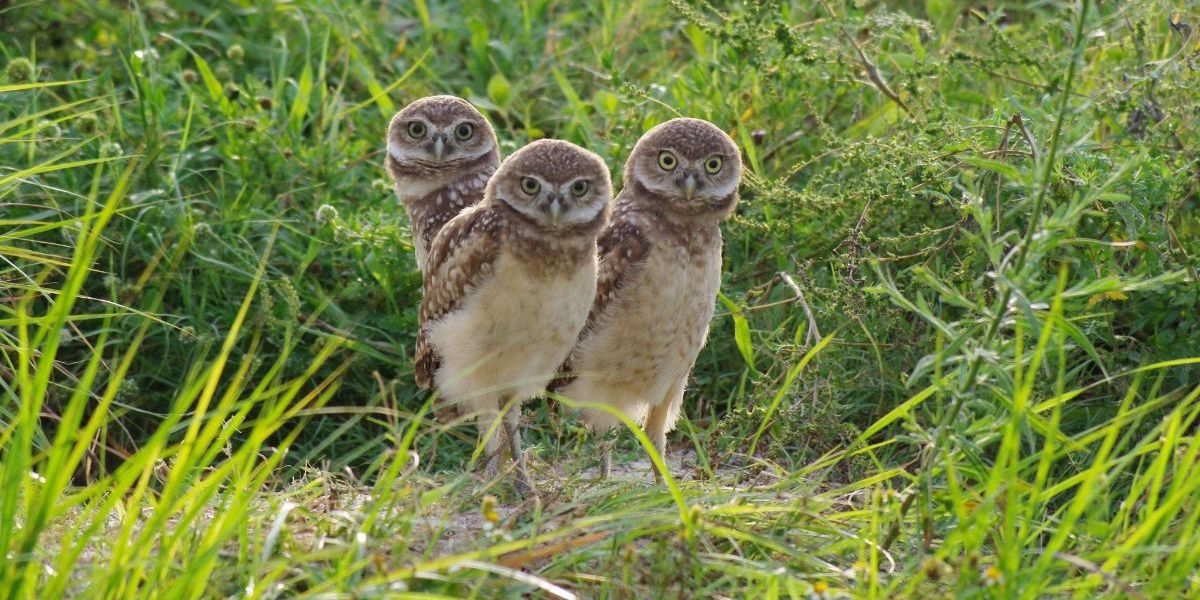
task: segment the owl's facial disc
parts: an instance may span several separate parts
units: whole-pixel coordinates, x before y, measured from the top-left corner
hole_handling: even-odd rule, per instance
[[[501,203],[522,216],[524,221],[543,234],[574,236],[598,230],[612,195],[611,183],[606,165],[595,154],[566,141],[544,139],[531,142],[506,159],[489,181],[485,201]]]
[[[437,169],[449,168],[478,159],[496,151],[496,139],[485,117],[469,104],[460,99],[446,96],[435,96],[415,101],[395,116],[390,123],[387,138],[387,150],[389,158],[400,165]]]
[[[626,167],[627,180],[636,182],[641,189],[653,194],[656,203],[685,214],[699,215],[704,214],[725,215],[736,202],[736,195],[741,177],[741,170],[739,150],[728,135],[710,123],[696,119],[680,118],[660,124],[642,136],[636,145]]]

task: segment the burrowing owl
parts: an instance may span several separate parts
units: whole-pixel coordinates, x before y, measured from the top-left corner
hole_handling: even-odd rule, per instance
[[[416,356],[416,381],[423,388],[435,387],[444,399],[474,409],[486,452],[488,474],[495,474],[503,451],[502,438],[507,436],[511,453],[518,466],[518,487],[523,493],[533,489],[521,451],[518,424],[521,401],[541,394],[574,343],[588,315],[596,289],[596,238],[606,221],[612,192],[607,166],[596,155],[565,141],[545,140],[530,143],[506,159],[488,183],[483,202],[463,212],[448,223],[432,242],[425,278]],[[486,435],[502,409],[506,409],[502,435]]]
[[[680,411],[685,385],[696,357],[705,342],[719,284],[722,258],[722,239],[719,224],[731,214],[737,202],[741,171],[740,153],[731,138],[713,124],[701,120],[682,118],[668,121],[650,130],[639,140],[625,166],[624,187],[615,200],[612,218],[599,239],[599,273],[595,299],[585,326],[555,387],[564,395],[575,400],[606,403],[643,422],[645,431],[661,455],[665,448],[665,436],[673,427]],[[595,430],[606,431],[618,423],[609,413],[584,411]],[[603,450],[605,476],[611,471],[608,445]]]
[[[411,103],[393,117],[388,127],[386,168],[394,183],[398,198],[404,204],[411,223],[416,260],[420,270],[425,271],[429,246],[437,232],[464,209],[481,201],[487,180],[499,165],[499,152],[496,136],[488,120],[468,102],[453,96],[440,95],[422,98]]]

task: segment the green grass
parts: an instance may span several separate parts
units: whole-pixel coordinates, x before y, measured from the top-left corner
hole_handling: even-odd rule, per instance
[[[1200,595],[1200,212],[1200,11],[1168,2],[745,2],[364,1],[111,3],[17,3],[0,8],[0,594],[6,597],[544,597],[1177,598]],[[532,468],[544,492],[537,503],[466,470],[476,446],[470,423],[434,421],[430,399],[413,385],[411,358],[420,288],[405,220],[382,170],[383,131],[392,112],[426,93],[462,94],[495,122],[505,155],[535,137],[564,137],[598,152],[620,182],[622,160],[647,127],[678,114],[710,119],[741,144],[748,170],[737,215],[725,228],[725,277],[712,332],[695,370],[679,431],[670,436],[675,479],[654,487],[643,443],[625,432],[617,457],[632,467],[596,483],[594,442],[563,401],[526,405]]]

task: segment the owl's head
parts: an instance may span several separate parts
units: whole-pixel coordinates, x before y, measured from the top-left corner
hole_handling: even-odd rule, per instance
[[[564,234],[597,231],[604,223],[612,193],[610,176],[606,165],[597,155],[570,142],[549,139],[535,141],[521,148],[506,159],[488,182],[484,201],[500,203],[512,209],[524,220],[537,226],[540,230]]]
[[[676,118],[656,126],[641,137],[635,146],[625,166],[625,185],[640,186],[654,197],[654,201],[668,203],[660,208],[687,215],[711,215],[725,218],[731,213],[737,201],[742,169],[740,153],[734,142],[724,131],[704,120],[689,118]]]
[[[386,139],[389,169],[397,166],[411,169],[442,170],[492,155],[498,161],[497,139],[489,121],[469,103],[459,97],[439,95],[419,99],[409,104],[393,117],[389,125]]]

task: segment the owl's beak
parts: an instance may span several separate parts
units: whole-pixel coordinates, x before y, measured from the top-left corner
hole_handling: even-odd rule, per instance
[[[443,158],[445,150],[445,138],[442,136],[436,136],[433,147],[434,155],[435,159],[439,161]]]
[[[698,187],[698,182],[696,176],[690,172],[686,174],[683,184],[685,198],[691,201]]]
[[[549,211],[550,221],[552,226],[557,226],[562,212],[562,204],[560,198],[553,198],[549,205]]]

